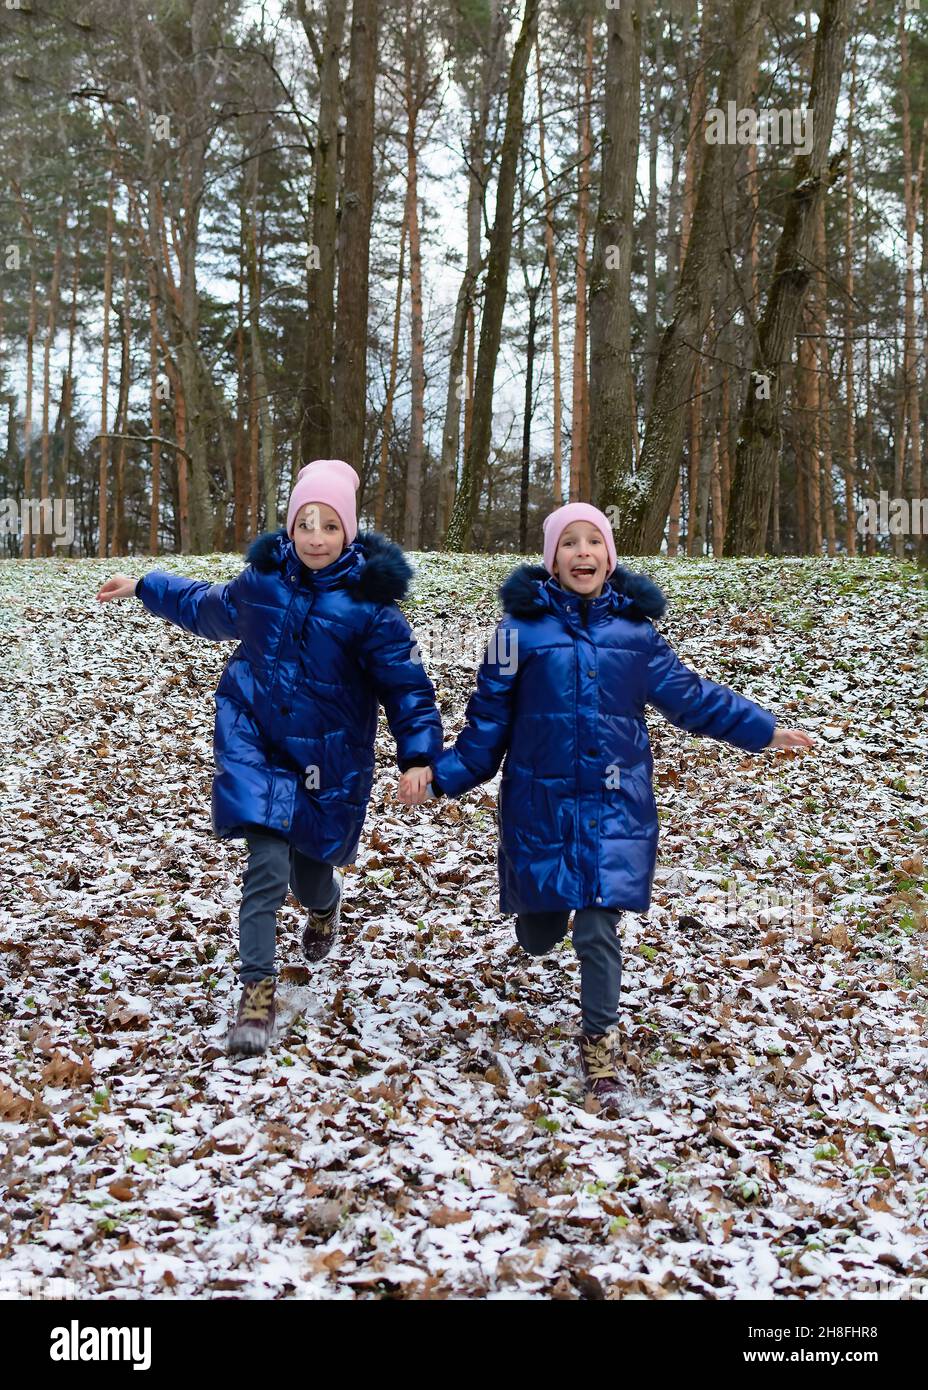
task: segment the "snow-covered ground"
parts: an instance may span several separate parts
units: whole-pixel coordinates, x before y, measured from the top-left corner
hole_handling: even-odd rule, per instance
[[[378,779],[357,863],[347,877],[342,939],[332,957],[311,971],[300,962],[296,903],[280,913],[282,1029],[267,1057],[231,1064],[221,1044],[236,997],[235,926],[244,848],[210,836],[212,692],[232,644],[209,645],[155,619],[134,602],[96,604],[101,578],[152,566],[123,560],[0,563],[3,782],[0,980],[0,1294],[34,1281],[84,1297],[667,1297],[902,1297],[928,1274],[928,976],[925,905],[927,592],[914,570],[888,561],[645,561],[672,601],[662,628],[687,662],[818,736],[816,753],[746,755],[651,719],[662,826],[660,869],[651,913],[624,919],[623,1038],[632,1092],[626,1118],[609,1122],[585,1106],[576,1067],[578,964],[569,943],[540,961],[523,955],[496,907],[493,787],[452,803],[400,808],[389,734],[380,732]],[[508,558],[422,556],[415,601],[405,605],[438,689],[447,732],[457,730]],[[217,556],[158,562],[196,577],[231,578],[241,561]]]

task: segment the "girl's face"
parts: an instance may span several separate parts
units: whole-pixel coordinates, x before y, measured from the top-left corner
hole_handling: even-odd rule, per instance
[[[567,526],[560,537],[555,555],[554,574],[562,587],[585,597],[600,596],[607,577],[608,565],[608,555],[604,538],[599,529],[590,523],[580,522]]]
[[[345,532],[339,516],[332,507],[323,503],[308,503],[299,511],[294,527],[293,537],[296,550],[301,562],[312,570],[320,570],[338,558],[345,546]]]

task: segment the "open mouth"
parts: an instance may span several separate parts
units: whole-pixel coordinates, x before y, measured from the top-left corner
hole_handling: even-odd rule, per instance
[[[578,578],[595,577],[595,567],[590,565],[578,565],[571,568],[571,575]]]

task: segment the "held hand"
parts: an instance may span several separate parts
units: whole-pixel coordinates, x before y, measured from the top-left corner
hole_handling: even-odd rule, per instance
[[[814,740],[806,732],[795,729],[788,729],[776,727],[771,742],[767,746],[774,749],[797,748],[803,748],[810,749],[814,747]]]
[[[121,574],[116,574],[103,583],[96,596],[99,602],[107,602],[111,600],[134,596],[137,580]]]
[[[401,804],[408,805],[418,805],[427,799],[427,791],[428,785],[432,780],[432,769],[428,767],[413,767],[406,770],[400,777],[398,791],[398,798]]]

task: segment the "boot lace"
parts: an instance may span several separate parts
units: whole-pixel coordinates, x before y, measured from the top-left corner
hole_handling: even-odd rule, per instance
[[[595,1080],[615,1078],[616,1072],[616,1067],[613,1038],[607,1036],[597,1042],[587,1041],[583,1042],[583,1051],[590,1077]]]
[[[308,915],[307,926],[311,931],[325,935],[331,934],[340,904],[340,895],[332,906],[326,913],[319,913],[311,910]]]
[[[314,913],[310,913],[307,925],[311,931],[324,935],[330,934],[333,926],[335,913],[333,909],[329,914],[321,915]]]
[[[242,1022],[249,1021],[266,1022],[273,1002],[274,994],[274,980],[270,977],[245,987],[245,993],[243,997],[240,1017]]]

